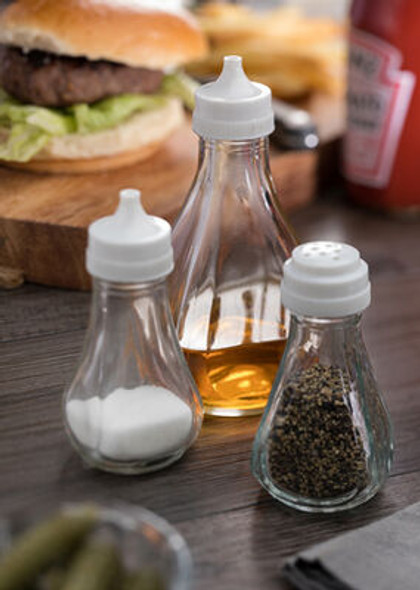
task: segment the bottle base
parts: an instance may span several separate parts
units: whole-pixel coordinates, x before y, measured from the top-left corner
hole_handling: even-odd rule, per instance
[[[263,482],[257,478],[263,487],[269,492],[272,497],[287,506],[299,511],[309,513],[333,513],[350,510],[359,506],[369,501],[378,493],[382,486],[382,483],[374,485],[361,491],[357,490],[352,491],[345,495],[335,498],[328,498],[324,500],[320,500],[292,495],[285,492],[281,492],[266,482]]]
[[[265,407],[247,409],[243,409],[220,407],[208,406],[204,405],[204,412],[206,416],[221,417],[243,417],[260,415],[264,412]]]
[[[180,459],[184,453],[184,449],[183,449],[171,455],[157,460],[141,461],[118,461],[100,456],[95,454],[84,452],[81,456],[83,461],[88,467],[119,475],[139,475],[151,473],[165,468]]]

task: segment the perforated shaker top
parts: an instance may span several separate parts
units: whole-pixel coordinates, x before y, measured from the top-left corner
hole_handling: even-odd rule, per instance
[[[285,307],[296,314],[323,318],[336,318],[361,312],[370,305],[370,284],[368,274],[368,266],[361,258],[358,250],[350,245],[342,243],[322,241],[304,243],[294,249],[291,256],[284,265],[284,277],[282,285],[282,302]]]

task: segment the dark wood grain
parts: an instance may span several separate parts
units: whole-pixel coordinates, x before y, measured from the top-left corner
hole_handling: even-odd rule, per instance
[[[395,429],[396,453],[392,476],[379,496],[361,508],[338,516],[309,516],[284,508],[261,490],[250,471],[250,451],[259,419],[207,419],[197,442],[181,461],[164,471],[144,477],[119,477],[86,469],[68,443],[61,423],[61,397],[80,352],[88,316],[89,294],[29,285],[11,291],[0,291],[0,512],[4,513],[29,507],[54,506],[65,500],[124,500],[144,505],[176,524],[188,541],[194,555],[196,588],[202,590],[258,589],[271,590],[289,588],[280,578],[281,565],[286,557],[296,551],[350,529],[364,525],[418,500],[420,496],[420,222],[409,224],[350,206],[338,193],[319,200],[309,207],[293,215],[292,221],[301,240],[323,238],[339,239],[355,244],[370,263],[373,286],[373,302],[364,319],[365,336],[382,390],[390,408]]]

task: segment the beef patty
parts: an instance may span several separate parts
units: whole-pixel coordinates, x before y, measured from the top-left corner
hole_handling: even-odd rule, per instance
[[[50,107],[58,107],[81,103],[91,103],[104,98],[124,93],[154,93],[160,86],[163,76],[161,71],[142,68],[135,68],[103,60],[91,61],[84,58],[68,57],[40,51],[23,52],[20,48],[0,44],[0,86],[9,94],[24,103]]]

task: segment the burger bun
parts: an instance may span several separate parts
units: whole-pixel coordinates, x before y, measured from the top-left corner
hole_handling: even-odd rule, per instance
[[[135,0],[89,0],[16,0],[0,11],[0,43],[21,47],[27,50],[38,50],[76,57],[86,57],[91,60],[106,60],[134,67],[145,67],[151,69],[163,69],[176,66],[203,57],[207,50],[205,37],[190,14],[184,10],[168,12],[151,7],[160,3]]]

